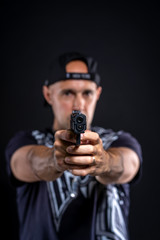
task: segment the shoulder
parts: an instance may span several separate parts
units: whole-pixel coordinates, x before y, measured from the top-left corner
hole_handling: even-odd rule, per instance
[[[116,132],[111,129],[106,129],[101,127],[95,126],[91,128],[92,131],[97,132],[102,140],[103,144],[103,147],[106,149],[110,147],[112,143],[118,139],[120,132]]]
[[[23,146],[30,145],[46,145],[53,144],[53,140],[54,136],[53,133],[52,133],[47,130],[21,130],[17,132],[11,137],[6,146],[6,152],[10,152],[12,153],[19,148]]]
[[[38,145],[45,145],[49,147],[52,147],[53,146],[54,138],[54,133],[48,129],[43,130],[45,131],[37,130],[33,130],[31,133],[31,135],[35,140]]]
[[[123,130],[115,131],[111,129],[107,129],[100,127],[94,126],[96,127],[92,127],[91,130],[97,132],[102,140],[104,149],[106,149],[110,147],[126,147],[130,148],[136,152],[140,158],[141,160],[142,158],[142,151],[141,146],[138,140],[132,134],[128,132]]]

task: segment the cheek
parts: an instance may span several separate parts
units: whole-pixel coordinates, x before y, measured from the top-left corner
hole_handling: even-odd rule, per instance
[[[96,101],[97,102],[96,100],[92,101],[88,104],[87,103],[86,110],[89,122],[90,124],[92,121],[93,117],[96,105]]]
[[[62,101],[58,99],[59,100],[55,99],[54,98],[52,106],[55,111],[60,111],[58,112],[64,111],[62,112],[69,111],[70,110],[72,106],[71,102],[67,101]]]
[[[62,102],[59,107],[60,107],[65,110],[69,110],[72,109],[72,105],[71,102],[69,102],[65,101],[67,102]]]
[[[96,99],[91,100],[93,101],[88,102],[87,107],[87,111],[89,112],[93,112],[95,108],[97,100],[96,102]]]

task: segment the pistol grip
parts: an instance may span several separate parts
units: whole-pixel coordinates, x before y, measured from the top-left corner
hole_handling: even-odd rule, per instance
[[[79,146],[80,144],[80,139],[81,141],[80,136],[80,134],[77,134],[76,139],[76,146]]]

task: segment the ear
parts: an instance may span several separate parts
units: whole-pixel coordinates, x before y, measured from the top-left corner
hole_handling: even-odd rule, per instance
[[[99,99],[102,91],[102,87],[100,85],[97,89],[97,102]]]
[[[42,88],[43,95],[48,104],[52,105],[51,104],[50,93],[50,91],[49,87],[44,85]]]

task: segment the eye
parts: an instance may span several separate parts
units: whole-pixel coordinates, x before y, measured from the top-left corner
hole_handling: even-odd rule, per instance
[[[63,95],[68,96],[70,96],[74,94],[73,91],[69,90],[65,90],[63,93]]]
[[[83,95],[88,96],[92,96],[93,95],[93,91],[91,90],[85,90],[83,93]]]

